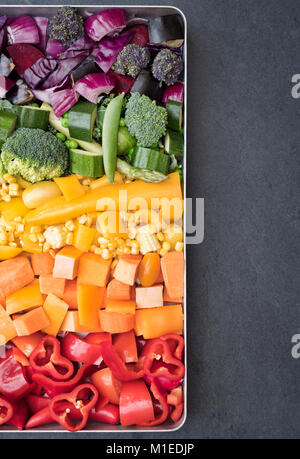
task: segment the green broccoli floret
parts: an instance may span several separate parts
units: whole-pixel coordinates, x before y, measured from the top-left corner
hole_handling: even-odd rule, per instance
[[[167,118],[167,110],[163,107],[158,105],[148,97],[144,95],[140,95],[139,93],[133,93],[126,105],[125,118],[125,123],[131,133],[137,140],[140,145],[144,147],[150,147],[158,142],[162,136],[164,136],[166,132]]]
[[[10,175],[21,175],[24,179],[33,183],[47,179],[51,179],[63,175],[67,169],[69,164],[69,152],[63,142],[50,132],[39,129],[21,128],[15,131],[5,142],[2,147],[1,158],[4,167]]]

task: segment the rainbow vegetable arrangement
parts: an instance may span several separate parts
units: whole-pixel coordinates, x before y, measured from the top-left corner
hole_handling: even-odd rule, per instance
[[[111,424],[153,426],[164,423],[168,418],[177,423],[183,412],[183,320],[184,270],[181,185],[184,148],[182,117],[183,99],[183,26],[179,15],[127,20],[125,12],[117,8],[97,12],[87,18],[82,17],[74,7],[61,7],[52,18],[21,16],[16,18],[0,17],[0,213],[0,343],[5,351],[0,361],[0,424],[29,429],[56,422],[70,431],[82,430],[89,422],[105,422]],[[143,199],[138,207],[123,209],[121,197],[125,191],[129,200]],[[103,198],[114,201],[114,207],[107,209],[102,203]],[[171,207],[164,207],[163,200],[173,200]],[[152,199],[160,203],[153,207]]]

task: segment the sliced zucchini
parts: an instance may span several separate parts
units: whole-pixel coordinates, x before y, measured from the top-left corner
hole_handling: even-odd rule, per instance
[[[71,172],[85,176],[92,177],[100,177],[104,175],[103,156],[95,153],[82,150],[78,149],[70,150],[70,164]]]
[[[0,111],[0,149],[4,143],[9,136],[11,135],[14,130],[16,126],[17,119],[17,115],[15,114],[4,111]]]
[[[175,131],[180,131],[182,127],[182,105],[180,102],[169,99],[166,106],[167,111],[168,115],[168,128],[169,128]]]
[[[41,107],[50,112],[49,119],[49,121],[50,125],[56,129],[58,131],[64,134],[67,138],[71,140],[75,140],[80,146],[83,150],[94,153],[100,155],[102,155],[102,148],[100,144],[93,140],[92,142],[88,142],[75,138],[70,137],[69,129],[62,126],[62,123],[60,118],[56,117],[51,106],[47,103],[43,103]]]
[[[169,130],[166,135],[165,138],[165,150],[168,154],[178,156],[183,156],[184,154],[184,142],[183,135],[179,132]]]
[[[47,130],[48,125],[49,121],[49,112],[38,107],[30,106],[18,106],[17,109],[18,121],[17,123],[18,127],[27,128],[38,128],[43,130]]]
[[[97,105],[87,101],[78,102],[74,107],[72,107],[69,113],[68,123],[68,127],[69,131],[71,137],[84,141],[91,142],[93,139],[92,135],[96,117],[97,113]]]
[[[165,154],[160,152],[159,150],[155,150],[150,148],[141,147],[137,146],[132,151],[130,155],[130,161],[132,166],[143,169],[147,169],[152,171],[156,171],[166,175],[168,174],[169,162],[169,156]]]

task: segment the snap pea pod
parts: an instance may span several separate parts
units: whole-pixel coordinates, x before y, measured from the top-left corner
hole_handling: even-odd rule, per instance
[[[111,101],[108,105],[105,112],[103,122],[102,139],[103,157],[105,174],[110,182],[113,183],[117,160],[118,134],[121,113],[124,95],[124,92],[113,99]]]

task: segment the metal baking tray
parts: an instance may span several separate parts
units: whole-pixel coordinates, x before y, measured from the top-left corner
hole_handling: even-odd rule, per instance
[[[128,18],[141,16],[147,18],[171,14],[180,14],[183,20],[185,37],[184,42],[184,56],[185,60],[184,81],[185,86],[184,103],[184,130],[185,134],[184,157],[184,162],[186,165],[187,109],[187,21],[183,12],[175,6],[169,6],[121,5],[70,5],[76,7],[80,11],[95,12],[103,9],[112,8],[121,8],[125,10]],[[173,432],[181,428],[185,423],[187,416],[187,373],[184,380],[184,411],[180,420],[176,423],[167,421],[161,425],[153,427],[140,427],[136,426],[130,427],[123,427],[119,425],[113,425],[91,422],[88,423],[83,432],[95,433],[106,432],[116,433],[125,432]],[[0,15],[17,16],[24,14],[49,17],[54,16],[54,10],[62,5],[0,5]],[[25,431],[19,431],[19,434],[31,432],[49,432],[70,434],[70,432],[58,427],[57,424],[50,424],[39,428]],[[184,324],[184,332],[185,340],[187,337],[187,319],[186,296],[186,266],[185,269],[185,275],[184,315],[185,319]],[[0,432],[16,432],[15,427],[0,427]],[[186,166],[184,169],[184,199],[186,196]],[[187,351],[185,345],[185,362],[187,362]],[[186,214],[184,217],[184,230],[186,227]],[[185,250],[185,261],[186,259],[186,248]]]

